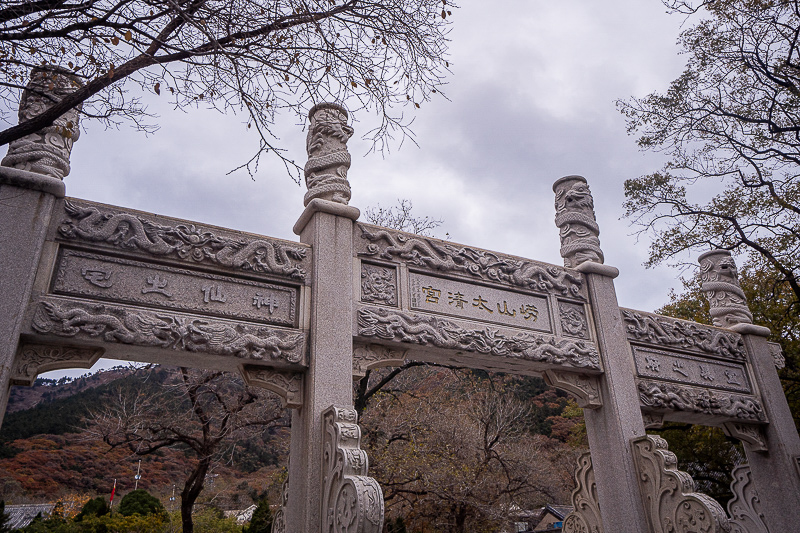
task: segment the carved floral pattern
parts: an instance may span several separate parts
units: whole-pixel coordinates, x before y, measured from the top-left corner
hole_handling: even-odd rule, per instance
[[[784,369],[786,361],[780,344],[773,342],[767,342],[770,354],[774,361],[777,369]]]
[[[731,525],[731,533],[769,533],[764,520],[764,515],[761,509],[761,503],[752,479],[749,465],[744,464],[736,467],[731,472],[733,479],[731,486],[733,497],[727,504]]]
[[[582,338],[588,338],[588,326],[585,311],[582,305],[571,304],[563,302],[559,302],[559,310],[561,322],[561,327],[564,334]]]
[[[416,266],[437,272],[444,272],[462,274],[473,278],[496,282],[541,292],[555,293],[560,295],[582,298],[583,277],[578,273],[568,271],[556,266],[509,258],[490,252],[378,227],[359,224],[363,239],[369,241],[364,254],[387,260],[402,260]]]
[[[574,511],[565,518],[562,531],[566,533],[603,533],[601,517],[599,507],[597,489],[590,453],[586,452],[578,458],[577,466],[574,476],[576,487],[571,494],[571,501]]]
[[[361,432],[357,423],[357,416],[354,409],[331,406],[323,414],[323,487],[322,500],[323,532],[328,533],[379,533],[383,530],[384,506],[382,491],[374,479],[367,476],[368,462],[366,452],[360,449]]]
[[[306,248],[264,238],[252,240],[220,236],[190,224],[180,224],[172,226],[161,225],[144,217],[123,212],[105,211],[94,205],[81,205],[75,202],[65,201],[66,217],[57,230],[63,238],[102,243],[123,249],[143,252],[160,257],[171,257],[192,263],[208,263],[238,270],[279,275],[300,280],[305,280],[306,272],[300,263],[306,256]]]
[[[677,384],[649,381],[640,381],[638,387],[641,405],[649,408],[691,412],[757,421],[765,421],[766,417],[763,408],[758,400],[752,397],[744,396],[718,391],[688,387]]]
[[[396,270],[393,268],[367,264],[361,264],[361,301],[383,303],[387,305],[397,305],[396,288]]]
[[[736,333],[703,326],[699,324],[631,310],[621,309],[622,314],[626,327],[628,339],[632,341],[651,343],[670,348],[675,348],[699,351],[711,355],[737,360],[745,360],[746,352],[741,335]]]
[[[557,339],[530,333],[520,333],[513,336],[507,336],[492,328],[474,329],[466,329],[452,322],[438,318],[407,313],[381,308],[365,308],[358,310],[358,335],[362,337],[375,337],[386,340],[423,345],[431,345],[440,348],[460,350],[573,367],[600,370],[599,355],[595,347],[589,343],[562,339]]]
[[[58,118],[50,125],[36,132],[11,142],[7,154],[0,163],[4,166],[34,172],[61,179],[70,173],[69,161],[73,143],[79,139],[79,105]],[[67,71],[53,67],[52,69],[33,68],[29,82],[21,97],[19,111],[19,124],[31,120],[59,102],[82,85],[79,77]]]
[[[15,358],[11,376],[11,384],[24,385],[32,385],[37,375],[45,371],[55,370],[67,368],[81,367],[90,368],[105,351],[101,348],[84,348],[64,346],[55,346],[35,344],[25,344]]]
[[[313,107],[309,113],[310,122],[306,145],[309,158],[305,166],[304,173],[308,190],[304,198],[304,205],[308,205],[312,199],[318,198],[347,205],[352,193],[346,175],[352,161],[345,145],[354,132],[352,127],[347,125],[348,112],[339,105],[331,103],[322,103]]]
[[[593,199],[586,180],[580,176],[567,176],[556,181],[554,185],[556,214],[555,223],[560,232],[561,246],[561,253],[566,267],[574,268],[586,261],[603,263],[603,255],[598,237],[599,233],[599,228],[596,222],[593,206]]]
[[[730,531],[730,525],[724,510],[716,501],[704,494],[696,492],[693,479],[685,472],[677,470],[677,457],[668,450],[667,443],[662,437],[648,435],[632,441],[634,457],[639,475],[639,481],[650,527],[651,533],[669,533],[686,532],[709,533],[726,533]]]
[[[303,360],[304,337],[302,333],[283,331],[270,327],[218,321],[103,305],[71,303],[59,304],[43,300],[38,304],[33,320],[33,329],[39,333],[74,338],[98,339],[107,342],[198,352],[260,360],[283,360],[289,363],[299,363]]]
[[[709,301],[713,325],[720,327],[728,327],[741,323],[752,324],[752,315],[747,304],[746,298],[739,285],[738,276],[738,271],[729,251],[725,250],[716,250],[703,254],[699,257],[700,265],[701,288]]]

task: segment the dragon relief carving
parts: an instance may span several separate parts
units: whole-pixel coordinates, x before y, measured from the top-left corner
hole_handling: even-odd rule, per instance
[[[587,342],[553,338],[529,333],[520,333],[513,336],[505,335],[491,328],[475,329],[466,329],[452,322],[435,317],[409,314],[394,310],[363,307],[358,310],[357,324],[359,337],[375,337],[386,340],[423,345],[430,345],[441,348],[467,351],[571,367],[600,370],[599,354],[594,346]]]
[[[574,476],[576,487],[571,494],[571,501],[574,511],[565,518],[563,528],[563,533],[603,533],[602,524],[598,500],[597,487],[590,453],[586,452],[578,458],[577,466]]]
[[[324,533],[378,533],[382,531],[384,516],[384,507],[383,494],[376,480],[368,476],[368,460],[366,452],[360,449],[361,432],[357,422],[357,415],[354,409],[331,406],[323,414],[323,484],[322,503],[323,529]]]
[[[162,225],[140,216],[122,212],[102,211],[96,206],[66,201],[64,205],[67,218],[59,225],[58,232],[63,238],[102,243],[129,250],[144,252],[154,256],[175,258],[192,263],[208,263],[239,270],[278,275],[305,281],[306,273],[299,262],[306,257],[306,249],[277,241],[260,239],[253,240],[237,239],[217,235],[192,225],[180,224],[173,226]]]
[[[752,323],[752,314],[749,309],[744,292],[741,290],[738,279],[738,271],[729,251],[725,250],[715,250],[702,254],[699,258],[700,266],[701,288],[709,302],[713,325],[720,327],[729,327],[741,323],[748,324]]]
[[[693,350],[733,360],[745,360],[746,352],[741,335],[733,332],[719,330],[694,323],[630,310],[622,309],[622,316],[626,326],[628,340],[651,343],[666,347]]]
[[[767,420],[762,406],[756,398],[705,389],[689,387],[677,384],[642,380],[638,384],[639,395],[642,406],[653,409],[692,412],[739,419],[763,422]]]
[[[702,493],[696,492],[694,482],[690,475],[677,469],[677,457],[668,450],[667,442],[662,437],[647,435],[632,441],[633,455],[639,475],[639,483],[651,533],[695,532],[702,533],[728,533],[731,527],[724,510],[714,499]]]
[[[582,299],[583,276],[579,273],[568,271],[559,267],[504,257],[492,252],[456,245],[433,239],[373,226],[358,224],[362,233],[361,237],[369,242],[366,247],[365,255],[387,260],[397,260],[406,261],[415,266],[438,272],[462,274],[470,277],[541,292],[546,292]]]
[[[79,105],[59,117],[50,125],[32,134],[27,135],[10,143],[7,155],[1,161],[2,166],[33,172],[61,179],[69,174],[71,148],[80,136],[79,119],[81,106]],[[73,73],[57,67],[32,68],[30,80],[21,97],[18,116],[20,124],[31,120],[45,111],[82,86],[81,78]]]
[[[764,521],[764,515],[761,509],[761,503],[752,479],[750,465],[744,464],[734,468],[731,473],[733,480],[730,487],[733,497],[728,503],[727,508],[730,517],[731,527],[731,533],[770,533]]]
[[[310,122],[306,145],[309,158],[304,169],[305,178],[308,191],[304,197],[304,206],[308,205],[312,199],[318,198],[347,205],[351,196],[351,189],[346,175],[352,161],[345,145],[354,132],[353,128],[347,125],[348,112],[341,106],[331,103],[322,103],[313,107],[309,113]]]
[[[396,289],[396,270],[393,268],[367,264],[361,264],[361,300],[368,302],[378,302],[393,306],[397,304]]]
[[[264,326],[208,320],[189,316],[180,316],[106,305],[68,303],[62,304],[46,301],[38,303],[33,319],[32,327],[37,332],[61,337],[97,339],[108,342],[212,354],[259,360],[283,360],[289,363],[302,363],[304,354],[304,334],[284,331]]]
[[[27,344],[22,346],[14,361],[10,379],[12,384],[32,386],[38,374],[47,371],[76,367],[89,368],[95,363],[104,352],[103,348],[88,348],[64,346],[55,346],[36,344]]]
[[[573,268],[587,261],[603,263],[603,253],[600,247],[599,234],[599,228],[596,222],[592,196],[585,178],[578,176],[567,176],[558,180],[554,184],[556,216],[555,223],[560,232],[561,246],[561,253],[566,267]]]

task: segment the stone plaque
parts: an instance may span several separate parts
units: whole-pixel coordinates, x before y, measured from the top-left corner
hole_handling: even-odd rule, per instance
[[[289,326],[296,326],[296,309],[297,289],[277,285],[141,262],[62,248],[56,266],[52,287],[53,293],[108,301],[193,312],[210,315]]]
[[[671,381],[679,383],[742,393],[752,393],[744,364],[696,357],[634,345],[633,350],[637,372],[639,377]]]
[[[552,333],[552,328],[547,299],[543,297],[529,295],[507,290],[498,289],[415,273],[409,273],[411,309],[450,315],[451,316]]]

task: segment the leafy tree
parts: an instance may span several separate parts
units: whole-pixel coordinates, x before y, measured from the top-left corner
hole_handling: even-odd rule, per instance
[[[268,500],[265,496],[258,501],[257,506],[250,521],[249,526],[243,529],[243,533],[271,533],[273,519]]]
[[[204,487],[206,477],[213,465],[230,458],[237,442],[275,427],[284,427],[288,425],[286,413],[275,396],[265,390],[246,387],[238,376],[221,372],[203,372],[180,368],[173,383],[167,385],[157,394],[142,396],[134,391],[130,394],[120,394],[116,400],[93,415],[90,430],[113,448],[126,447],[133,453],[139,455],[153,454],[165,448],[177,448],[194,457],[193,465],[181,492],[181,510],[183,533],[193,533],[192,510]]]
[[[637,134],[640,148],[665,153],[670,160],[660,171],[625,182],[627,215],[652,235],[649,264],[655,264],[688,251],[715,247],[748,252],[755,263],[763,262],[784,286],[791,306],[800,306],[800,265],[796,259],[800,250],[800,54],[796,36],[800,30],[800,1],[792,0],[723,1],[719,0],[664,0],[672,11],[698,21],[683,32],[679,41],[688,59],[686,69],[664,92],[617,103],[627,118],[629,132]]]
[[[96,497],[96,498],[89,500],[84,506],[80,512],[75,518],[75,521],[82,521],[85,517],[92,516],[103,516],[109,513],[109,507],[104,498],[102,497]]]
[[[0,97],[5,109],[13,109],[32,67],[75,73],[83,85],[45,112],[28,121],[0,132],[0,146],[42,129],[66,111],[83,104],[82,115],[111,125],[126,119],[145,131],[154,129],[139,95],[143,93],[163,94],[179,109],[203,104],[223,112],[242,111],[248,116],[248,124],[260,135],[262,152],[273,148],[270,130],[278,110],[302,112],[321,100],[354,101],[361,107],[377,111],[383,122],[373,133],[375,139],[386,139],[390,130],[407,125],[388,108],[396,104],[418,106],[439,90],[447,66],[445,37],[453,4],[438,0],[335,1],[329,0],[248,0],[230,1],[190,0],[182,3],[163,0],[88,0],[80,2],[21,0],[6,0],[0,9]]]
[[[125,516],[130,516],[136,514],[144,516],[155,514],[165,514],[165,509],[159,500],[144,489],[137,489],[126,494],[122,499],[119,508],[119,513]]]

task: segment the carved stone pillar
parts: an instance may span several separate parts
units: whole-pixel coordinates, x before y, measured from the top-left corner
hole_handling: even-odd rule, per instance
[[[71,111],[59,119],[51,126],[12,143],[0,167],[0,269],[0,338],[4,340],[0,345],[0,425],[5,412],[22,323],[43,248],[45,235],[56,199],[64,197],[65,189],[62,179],[69,171],[69,151],[78,134],[76,111]],[[18,119],[23,122],[37,115],[75,88],[73,77],[48,73],[34,68],[30,82],[22,97]]]
[[[770,532],[794,531],[800,521],[800,472],[797,465],[800,460],[800,441],[776,368],[774,349],[767,340],[770,331],[766,328],[752,324],[752,315],[739,285],[736,265],[729,251],[716,250],[700,255],[702,288],[709,300],[711,312],[715,325],[729,328],[742,334],[754,381],[759,391],[768,423],[763,431],[743,426],[726,425],[726,432],[742,440],[750,468],[753,486],[759,497],[764,520]]]
[[[752,324],[752,315],[748,307],[745,296],[739,285],[737,268],[729,250],[715,250],[703,254],[699,257],[702,288],[710,305],[710,312],[715,326],[722,327],[728,327],[738,324]]]
[[[381,531],[383,515],[382,495],[374,482],[366,482],[366,457],[347,440],[358,431],[354,420],[348,418],[352,405],[353,336],[352,332],[354,283],[353,262],[353,223],[359,216],[359,210],[346,204],[351,196],[345,173],[349,163],[345,143],[353,131],[345,122],[348,114],[336,104],[321,104],[312,108],[308,142],[309,162],[306,166],[308,191],[304,201],[307,206],[293,229],[303,242],[312,245],[312,252],[309,366],[304,378],[302,408],[293,411],[287,506],[280,516],[288,533],[319,533],[323,531],[364,532]],[[342,467],[335,495],[325,489],[335,476],[330,461],[352,461]],[[357,455],[363,462],[363,470],[356,471],[353,461]],[[338,444],[332,447],[330,431],[335,433]],[[366,500],[375,501],[366,509],[359,506]]]
[[[54,121],[52,125],[10,143],[8,153],[2,161],[2,166],[33,172],[61,179],[70,173],[69,163],[72,146],[80,135],[79,122],[79,109],[72,109]],[[21,97],[19,112],[19,123],[31,120],[81,86],[80,78],[66,71],[34,68],[31,73],[31,78]]]
[[[593,200],[585,179],[579,176],[568,176],[555,182],[553,189],[556,194],[556,223],[559,228],[565,266],[574,268],[586,277],[599,350],[604,373],[599,379],[599,398],[591,400],[591,408],[584,411],[602,522],[604,531],[647,531],[647,517],[642,503],[637,472],[630,444],[631,439],[645,436],[645,431],[634,377],[635,368],[616,296],[613,280],[619,272],[616,268],[602,264],[603,256],[598,240],[599,229],[594,217]],[[570,522],[570,527],[577,527],[577,523]]]

